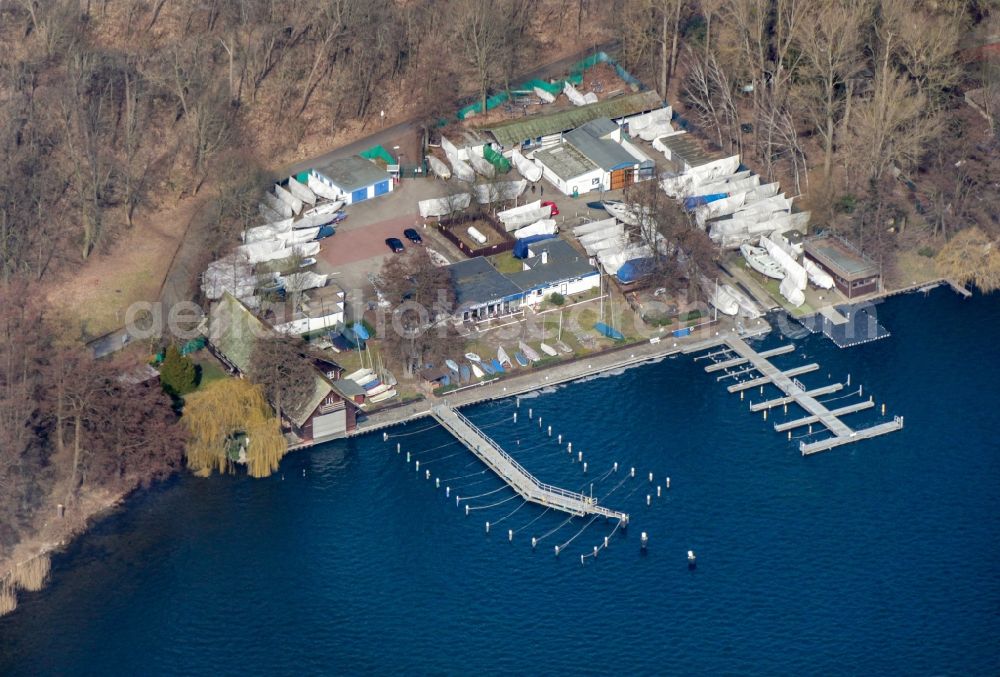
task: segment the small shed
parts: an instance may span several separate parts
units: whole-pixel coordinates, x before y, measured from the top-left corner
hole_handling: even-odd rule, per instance
[[[880,267],[842,239],[827,235],[806,240],[803,246],[804,256],[815,263],[826,272],[831,275],[838,290],[850,299],[878,291],[881,285]]]
[[[350,204],[387,194],[393,190],[393,181],[388,171],[380,167],[373,162],[359,156],[333,159],[323,166],[312,169],[311,173],[317,179],[337,192],[343,201]]]

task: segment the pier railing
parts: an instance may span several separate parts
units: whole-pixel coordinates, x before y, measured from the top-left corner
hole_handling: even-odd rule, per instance
[[[588,496],[539,481],[534,475],[529,472],[493,440],[466,417],[456,410],[448,409],[449,413],[454,415],[457,419],[467,426],[479,437],[483,440],[508,464],[526,481],[539,491],[556,495],[573,500],[581,501],[589,505],[596,505],[596,500]]]

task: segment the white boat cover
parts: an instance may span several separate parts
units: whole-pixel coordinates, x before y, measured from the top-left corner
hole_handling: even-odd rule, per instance
[[[535,200],[535,201],[516,207],[498,212],[497,217],[504,225],[506,232],[510,232],[515,230],[520,227],[525,226],[545,218],[550,218],[551,214],[551,206],[541,206],[541,200]]]
[[[293,222],[293,230],[312,228],[324,225],[330,222],[333,218],[333,214],[323,213],[316,213],[301,218]]]
[[[598,260],[608,274],[614,275],[625,262],[633,259],[651,257],[653,253],[652,249],[645,245],[632,244],[618,250],[605,250],[598,254]]]
[[[540,99],[546,103],[553,103],[556,97],[549,92],[539,87],[534,87],[533,90],[536,95]]]
[[[252,296],[256,286],[256,280],[252,273],[252,267],[243,257],[236,255],[231,255],[210,263],[203,274],[201,289],[207,299],[218,300],[227,291],[238,298]]]
[[[760,317],[762,313],[756,303],[747,295],[737,288],[725,283],[722,287],[728,295],[735,299],[739,307],[739,314],[750,319],[756,319]]]
[[[731,295],[726,289],[726,285],[720,285],[704,276],[701,276],[701,285],[708,298],[709,303],[716,308],[722,313],[728,315],[736,315],[739,311],[739,304],[736,298]]]
[[[618,235],[606,238],[584,245],[586,253],[590,256],[598,255],[602,252],[608,250],[614,250],[618,251],[624,248],[628,242],[627,236],[623,235]]]
[[[292,228],[293,219],[287,219],[247,229],[244,233],[243,238],[245,243],[257,242],[273,238],[283,233],[289,232]]]
[[[591,222],[574,228],[572,232],[574,236],[579,237],[589,233],[598,231],[609,226],[615,225],[618,221],[614,217]]]
[[[471,182],[475,180],[475,172],[472,167],[464,160],[457,156],[449,156],[449,160],[451,164],[452,171],[452,175],[457,179],[468,182]]]
[[[313,228],[296,229],[282,236],[286,244],[301,244],[312,241],[319,233],[320,227],[311,227]]]
[[[469,207],[471,203],[471,194],[467,193],[461,193],[449,197],[435,198],[424,200],[418,202],[418,208],[420,215],[424,218],[445,216],[453,212],[461,211]]]
[[[324,183],[312,174],[310,174],[307,179],[307,187],[311,190],[318,196],[330,200],[337,200],[340,196],[340,192]]]
[[[269,223],[279,221],[286,217],[263,202],[258,204],[258,210],[262,218]]]
[[[483,177],[491,179],[495,177],[496,173],[496,169],[493,164],[488,161],[483,157],[473,154],[469,154],[469,160],[474,170]]]
[[[759,186],[760,177],[755,175],[742,178],[738,178],[729,180],[721,180],[705,184],[701,184],[693,185],[684,197],[692,197],[724,193],[732,193],[740,191],[751,191]]]
[[[696,208],[694,212],[697,223],[703,227],[709,219],[732,214],[740,208],[743,204],[746,193],[741,191],[732,194],[728,197],[701,205]]]
[[[527,181],[523,180],[495,182],[490,184],[475,184],[473,187],[478,204],[485,204],[513,200],[520,196],[527,189]]]
[[[690,172],[697,177],[698,182],[703,183],[728,175],[735,173],[739,167],[740,161],[739,156],[730,156],[693,168]]]
[[[277,258],[272,256],[276,252],[283,250],[286,246],[285,240],[279,237],[274,239],[261,241],[245,244],[236,248],[237,254],[245,258],[249,263],[253,264]]]
[[[783,193],[751,203],[746,203],[736,210],[734,216],[739,217],[747,217],[752,215],[758,221],[768,220],[774,212],[789,212],[791,208],[791,200],[786,199]]]
[[[514,232],[515,239],[521,239],[538,235],[555,235],[558,231],[555,219],[542,219],[532,224],[521,228]]]
[[[793,229],[804,230],[808,223],[810,212],[803,212],[792,214],[785,212],[777,212],[762,218],[760,214],[738,214],[731,218],[712,222],[709,234],[711,239],[725,247],[734,247],[761,234],[774,233],[783,233]]]
[[[591,243],[607,238],[625,234],[625,225],[620,223],[616,223],[599,230],[595,231],[579,236],[580,243],[585,246]]]
[[[331,215],[337,212],[344,206],[344,201],[336,200],[331,202],[324,202],[314,207],[303,212],[303,218],[311,217],[319,215]]]
[[[322,275],[309,271],[302,271],[283,276],[282,277],[287,290],[300,292],[311,289],[324,287],[327,283],[328,275]]]
[[[802,305],[805,300],[804,293],[801,289],[797,289],[791,279],[792,278],[786,276],[786,278],[779,284],[779,291],[793,306],[798,307]]]
[[[436,157],[432,156],[428,156],[428,160],[430,171],[440,178],[447,181],[451,176],[451,170],[448,165]]]
[[[303,206],[303,202],[286,189],[279,184],[275,184],[274,187],[275,195],[283,202],[291,208],[293,214],[298,215],[301,211]]]
[[[568,81],[564,83],[563,92],[574,106],[583,106],[588,103],[585,97]]]
[[[271,193],[266,193],[264,197],[267,205],[269,207],[280,215],[280,218],[289,218],[293,216],[293,211],[291,206]]]
[[[793,288],[801,291],[805,290],[807,281],[807,274],[805,269],[780,247],[775,244],[766,236],[760,237],[760,245],[766,248],[769,254],[785,271],[785,282],[791,280],[791,286],[788,288]],[[789,301],[793,300],[786,295]]]
[[[760,185],[752,189],[747,191],[747,195],[744,204],[748,204],[776,196],[778,194],[779,184],[777,181],[769,184]]]
[[[831,289],[834,285],[833,278],[816,264],[808,258],[803,258],[803,264],[809,279],[815,286],[825,289]]]
[[[541,167],[532,160],[527,159],[516,147],[511,154],[511,160],[517,170],[525,180],[532,182],[537,182],[541,178],[543,171]]]
[[[631,134],[647,141],[653,141],[675,131],[670,121],[672,116],[672,110],[670,106],[666,107],[638,116],[629,120],[629,129]]]
[[[456,146],[447,139],[446,137],[442,136],[441,142],[441,146],[450,162],[455,158],[464,159],[464,154],[460,154]]]
[[[317,197],[315,193],[306,186],[293,177],[289,177],[288,184],[288,189],[291,194],[306,204],[311,205],[315,205],[317,201]]]

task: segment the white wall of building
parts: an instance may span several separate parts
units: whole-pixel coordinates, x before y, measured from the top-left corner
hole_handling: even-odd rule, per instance
[[[583,277],[559,282],[537,290],[533,290],[525,295],[523,302],[524,304],[533,306],[537,305],[554,293],[558,293],[567,296],[581,293],[600,286],[600,276],[597,270]]]
[[[347,204],[351,204],[354,202],[353,193],[346,192],[321,173],[313,170],[313,175],[324,184],[328,186],[339,194],[338,200],[342,200]],[[376,197],[376,184],[381,182],[367,186],[366,191],[366,200]],[[387,173],[386,178],[388,189],[385,194],[391,193],[394,189],[394,181]]]
[[[610,185],[610,174],[598,168],[569,180],[562,180],[543,163],[539,161],[543,169],[543,177],[566,195],[572,196],[575,188],[580,195],[593,191],[599,191],[603,188],[608,189]]]

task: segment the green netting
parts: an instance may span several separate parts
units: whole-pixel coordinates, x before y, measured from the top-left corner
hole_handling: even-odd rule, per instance
[[[580,85],[583,80],[583,73],[589,69],[600,63],[611,63],[615,68],[617,73],[629,83],[638,82],[604,52],[600,51],[578,62],[571,67],[569,77],[555,82],[548,82],[538,79],[534,79],[521,84],[514,90],[531,90],[536,86],[556,96],[562,92],[565,82],[569,82],[574,85]],[[488,98],[486,102],[486,110],[491,110],[502,103],[506,102],[510,97],[508,92],[501,92]],[[481,102],[476,102],[459,109],[457,116],[460,121],[471,115],[480,112],[482,108]]]
[[[370,160],[381,160],[386,164],[396,164],[396,160],[392,156],[382,145],[376,145],[360,153],[361,156]]]
[[[532,89],[536,87],[555,95],[560,94],[563,88],[562,82],[552,83],[538,79],[533,79],[522,84],[521,89]]]
[[[511,163],[502,154],[498,153],[488,144],[483,147],[484,158],[488,161],[501,173],[508,173],[511,169]]]
[[[509,99],[509,92],[501,92],[487,98],[486,103],[486,110],[490,110],[503,103]],[[463,120],[471,114],[480,112],[482,107],[481,101],[463,107],[459,110],[457,115],[459,119]]]

